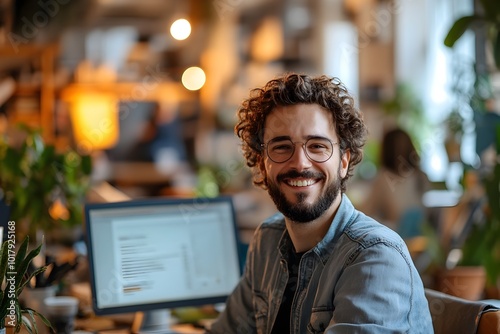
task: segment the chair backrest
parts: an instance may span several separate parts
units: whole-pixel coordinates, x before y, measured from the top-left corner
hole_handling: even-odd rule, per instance
[[[500,309],[485,302],[477,301],[471,301],[459,298],[427,288],[425,292],[429,305],[435,334],[469,333],[473,334],[500,333]]]
[[[500,333],[500,310],[494,310],[490,311],[488,310],[484,312],[483,312],[482,316],[481,316],[478,329],[477,334]]]

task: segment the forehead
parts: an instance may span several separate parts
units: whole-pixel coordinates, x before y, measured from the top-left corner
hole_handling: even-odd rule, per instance
[[[288,136],[296,139],[305,138],[308,136],[321,136],[332,139],[336,139],[336,132],[332,116],[329,111],[317,104],[299,104],[288,106],[278,106],[267,116],[265,124],[264,137],[264,141],[280,136]]]

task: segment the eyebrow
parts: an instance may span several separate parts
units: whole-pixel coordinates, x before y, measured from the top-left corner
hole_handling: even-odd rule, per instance
[[[268,142],[276,142],[288,140],[292,140],[290,136],[277,136],[279,137],[275,137],[269,140]],[[315,135],[307,135],[305,139],[306,141],[310,139],[324,139],[329,140],[333,142],[332,139],[323,136]]]

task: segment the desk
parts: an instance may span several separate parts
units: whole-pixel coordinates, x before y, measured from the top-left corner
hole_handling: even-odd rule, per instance
[[[80,300],[80,309],[83,314],[89,314],[88,317],[76,319],[75,330],[85,332],[109,334],[130,334],[133,325],[135,313],[127,313],[103,316],[94,316],[91,307],[91,293],[89,283],[78,283],[72,285],[70,289],[70,294],[76,297]],[[180,333],[204,333],[204,330],[196,327],[190,324],[175,324],[171,327]],[[217,314],[212,306],[198,308],[193,308],[190,310],[200,310],[197,315],[207,315],[216,316]],[[188,312],[190,308],[183,308],[181,309],[176,309],[176,313],[187,322],[192,320],[194,315],[189,316]]]
[[[132,333],[131,330],[132,322],[123,322],[124,319],[133,320],[133,315],[127,314],[127,315],[104,317],[93,317],[85,319],[77,319],[75,327],[75,334],[79,333],[81,334],[85,333],[112,334],[128,334]],[[171,327],[177,333],[195,334],[204,333],[203,329],[194,326],[190,324],[176,324]]]

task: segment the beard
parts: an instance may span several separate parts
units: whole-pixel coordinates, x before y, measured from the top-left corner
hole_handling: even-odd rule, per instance
[[[283,192],[279,188],[278,184],[286,178],[295,178],[300,177],[304,178],[325,179],[324,174],[307,171],[303,172],[291,171],[277,176],[277,183],[268,179],[268,192],[279,211],[286,217],[295,222],[306,223],[314,220],[320,217],[332,204],[340,194],[341,184],[340,165],[337,172],[337,177],[331,182],[327,186],[325,190],[315,202],[311,204],[306,203],[307,193],[301,192],[296,194],[297,203],[290,203]]]

